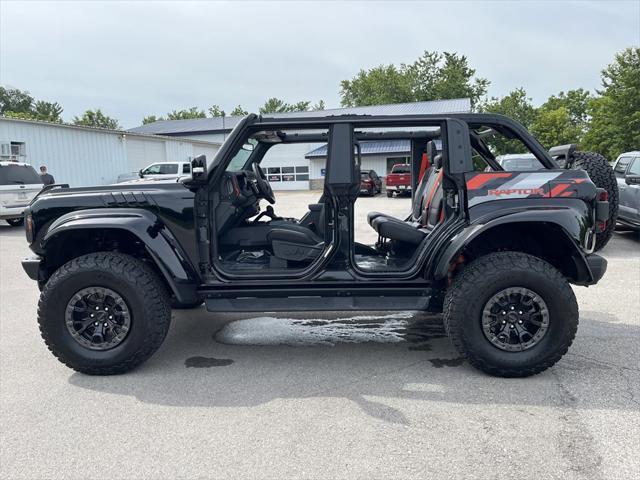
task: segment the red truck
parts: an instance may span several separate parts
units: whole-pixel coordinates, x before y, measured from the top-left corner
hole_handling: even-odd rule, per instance
[[[392,168],[391,172],[386,176],[386,189],[387,197],[393,197],[394,192],[397,194],[406,193],[411,195],[411,164],[395,164]]]

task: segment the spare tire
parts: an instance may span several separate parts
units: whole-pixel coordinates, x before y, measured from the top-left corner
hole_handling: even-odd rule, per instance
[[[574,151],[571,156],[572,157],[571,168],[585,170],[596,187],[605,189],[608,193],[609,209],[609,219],[606,227],[603,232],[597,233],[595,251],[600,250],[607,244],[613,234],[618,216],[618,204],[619,200],[617,180],[612,167],[603,155],[595,152],[590,152]]]

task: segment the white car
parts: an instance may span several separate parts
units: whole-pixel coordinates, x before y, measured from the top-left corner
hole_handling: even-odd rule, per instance
[[[191,175],[191,169],[190,162],[186,161],[184,162],[160,162],[154,163],[140,170],[139,175],[140,178],[176,178],[185,175]]]
[[[25,163],[2,161],[0,164],[0,219],[4,220],[12,226],[20,226],[23,222],[23,213],[25,209],[31,201],[43,187],[41,179],[39,175],[31,165]]]

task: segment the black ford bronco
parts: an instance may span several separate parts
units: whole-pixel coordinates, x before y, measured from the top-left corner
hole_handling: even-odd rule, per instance
[[[213,159],[194,158],[191,177],[170,181],[83,188],[50,188],[35,199],[25,213],[26,234],[33,256],[22,261],[25,271],[42,289],[37,315],[41,333],[50,350],[62,362],[80,372],[100,375],[122,373],[142,363],[159,348],[169,329],[172,308],[205,305],[208,311],[421,310],[443,313],[445,328],[455,348],[474,366],[495,376],[520,377],[535,374],[555,364],[567,351],[578,329],[578,306],[570,284],[591,285],[599,281],[606,269],[606,261],[594,252],[597,237],[610,219],[607,193],[594,185],[585,171],[563,169],[521,125],[503,116],[478,114],[377,116],[361,115],[333,116],[319,112],[269,118],[250,114],[239,123]],[[400,141],[410,145],[414,181],[411,211],[402,219],[378,212],[356,217],[363,143]],[[286,147],[305,151],[319,146],[325,148],[322,191],[301,218],[282,218],[271,205],[277,201],[269,181],[308,179],[315,166],[288,174],[266,161]],[[526,171],[505,171],[495,157],[511,150],[533,154],[541,167]],[[369,223],[376,244],[357,241],[357,225],[368,229]]]

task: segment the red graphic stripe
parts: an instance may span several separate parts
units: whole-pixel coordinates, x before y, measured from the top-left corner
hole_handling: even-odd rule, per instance
[[[491,173],[481,173],[476,175],[468,181],[467,181],[466,185],[468,190],[473,190],[478,189],[493,179],[498,178],[509,178],[513,176],[513,173],[503,172],[493,172]]]
[[[554,187],[553,188],[549,193],[550,198],[551,197],[556,197],[558,196],[569,187],[569,184],[564,183],[566,184],[559,184]]]
[[[559,196],[564,197],[568,197],[573,195],[575,193],[572,191],[568,191],[563,193]]]

